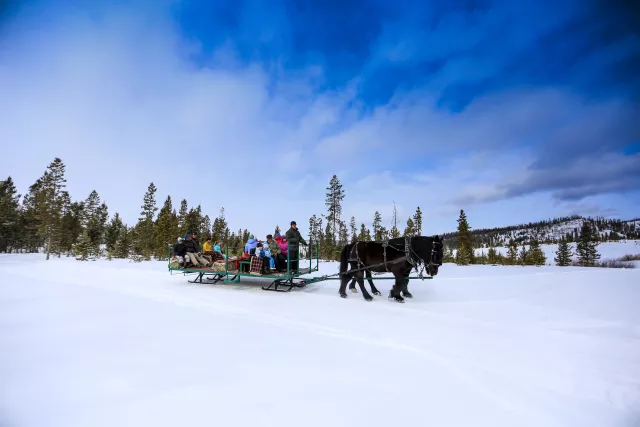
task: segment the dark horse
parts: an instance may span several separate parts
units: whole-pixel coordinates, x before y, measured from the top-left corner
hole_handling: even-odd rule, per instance
[[[373,293],[380,296],[380,293],[371,281],[371,272],[391,272],[395,278],[395,282],[388,296],[398,302],[405,302],[403,297],[412,298],[408,290],[408,277],[413,269],[422,265],[430,276],[437,275],[439,266],[442,265],[443,253],[442,237],[436,236],[431,237],[421,236],[413,237],[404,237],[382,241],[357,242],[346,245],[341,251],[340,266],[341,283],[339,293],[342,298],[347,298],[346,289],[349,280],[353,278],[357,281],[365,300],[370,301],[374,298],[365,289],[363,276],[365,272]],[[350,264],[351,269],[346,271]]]

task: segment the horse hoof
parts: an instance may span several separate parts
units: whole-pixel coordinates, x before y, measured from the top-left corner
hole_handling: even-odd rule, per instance
[[[382,294],[379,292],[373,292],[374,295],[380,296]]]
[[[407,292],[403,292],[403,297],[411,299],[412,297],[413,299],[413,295],[411,293]]]
[[[365,300],[369,302],[375,300],[371,297],[367,297],[369,298],[365,297]]]
[[[345,298],[345,299],[347,298],[347,294],[346,293],[344,294],[340,293],[342,294],[339,294],[341,298]]]
[[[404,299],[400,298],[395,298],[395,300],[394,298],[395,302],[400,303],[405,303]]]

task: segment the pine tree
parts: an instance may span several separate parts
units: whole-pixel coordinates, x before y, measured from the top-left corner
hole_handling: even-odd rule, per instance
[[[68,257],[74,250],[73,247],[76,242],[78,242],[83,232],[82,222],[84,215],[84,205],[80,202],[72,202],[67,209],[64,210],[62,221],[62,226],[61,249],[66,252]]]
[[[159,260],[166,260],[169,253],[168,246],[169,245],[177,242],[178,232],[178,219],[175,211],[173,208],[171,196],[168,196],[159,212],[155,225],[155,240],[154,247],[155,257]]]
[[[225,216],[225,210],[223,206],[220,210],[218,217],[214,219],[212,231],[212,238],[213,242],[224,241],[226,240],[227,236],[228,225]]]
[[[529,265],[533,265],[540,266],[546,264],[546,256],[543,251],[540,247],[539,241],[535,239],[531,241],[528,258]]]
[[[474,262],[474,249],[473,240],[467,218],[465,212],[461,208],[459,217],[457,221],[458,222],[458,226],[457,230],[458,234],[458,252],[460,252],[462,247],[468,253],[461,259],[467,260],[468,258],[470,264]]]
[[[368,241],[372,240],[370,234],[369,230],[366,228],[365,224],[361,224],[359,236],[358,234],[358,241]]]
[[[410,236],[408,237],[414,236],[417,234],[415,224],[412,218],[410,216],[407,220],[407,223],[403,236]]]
[[[74,245],[73,249],[76,255],[76,259],[82,261],[87,261],[91,253],[91,241],[88,233],[86,229],[82,233],[82,234],[78,243]]]
[[[91,256],[99,256],[100,250],[100,244],[103,242],[106,225],[108,218],[108,210],[106,204],[102,203],[98,194],[94,189],[84,203],[84,216],[83,221],[84,229],[86,229],[90,240],[90,247],[89,251]]]
[[[208,215],[205,215],[202,220],[202,226],[203,234],[204,234],[203,238],[211,238],[212,236],[212,226],[210,218]],[[226,231],[226,226],[225,229]]]
[[[517,246],[513,239],[510,239],[509,243],[507,256],[506,261],[507,265],[516,265],[518,262],[518,255]]]
[[[117,258],[121,258],[125,259],[129,256],[132,246],[134,237],[133,229],[126,226],[126,223],[120,231],[118,239],[116,243],[114,255]]]
[[[488,251],[487,258],[488,263],[493,265],[498,263],[498,253],[495,247],[491,246]]]
[[[567,241],[564,236],[559,243],[556,253],[556,256],[554,260],[557,266],[569,266],[571,263],[572,255],[571,250]]]
[[[400,237],[401,235],[397,227],[397,211],[396,206],[394,201],[393,216],[393,224],[389,234],[392,239]]]
[[[597,250],[598,242],[596,236],[596,232],[590,223],[585,220],[583,222],[577,244],[577,255],[579,264],[586,267],[593,267],[600,258],[600,256]]]
[[[422,235],[422,211],[421,213],[420,207],[417,207],[416,211],[413,217],[413,221],[415,229],[415,235],[420,236]]]
[[[529,254],[523,242],[521,249],[521,250],[518,256],[518,264],[521,265],[528,265],[529,259]]]
[[[357,240],[358,236],[358,232],[356,224],[356,221],[354,216],[352,216],[350,222],[350,243],[355,243]]]
[[[463,241],[463,243],[459,244],[456,252],[455,261],[457,265],[470,265],[470,261],[469,252]]]
[[[344,221],[341,221],[339,227],[339,234],[338,247],[336,248],[335,255],[335,259],[337,260],[339,259],[339,255],[343,247],[349,243],[349,234],[348,230]]]
[[[40,191],[38,195],[40,200],[39,207],[37,214],[39,222],[39,232],[46,242],[46,259],[49,260],[56,228],[61,226],[60,216],[61,206],[61,196],[66,186],[65,171],[65,166],[60,158],[55,158],[53,162],[49,164],[47,170],[41,179]]]
[[[155,251],[155,244],[156,242],[154,217],[157,210],[155,196],[157,189],[153,182],[151,182],[144,196],[141,208],[142,210],[136,226],[136,233],[138,238],[136,243],[138,253],[148,260]]]
[[[384,238],[381,231],[382,229],[382,219],[381,215],[379,211],[374,212],[374,217],[372,225],[373,237],[374,240],[379,241],[384,240]]]
[[[6,180],[0,182],[0,252],[9,252],[18,245],[20,238],[20,209],[19,202],[20,196],[10,175]]]
[[[181,204],[178,215],[179,233],[180,235],[184,235],[189,232],[186,222],[188,213],[188,205],[186,199],[181,200]]]
[[[334,242],[338,240],[338,229],[340,222],[342,210],[342,202],[345,196],[345,193],[339,180],[334,174],[326,190],[327,190],[325,201],[325,206],[328,208],[327,223],[329,227],[326,232],[331,234]]]
[[[281,229],[280,229],[279,225],[276,225],[274,232],[274,236],[281,233]]]
[[[118,212],[116,212],[114,216],[105,229],[105,234],[106,248],[108,252],[112,254],[115,253],[115,249],[120,233],[123,229],[124,225]]]
[[[39,247],[43,244],[43,238],[39,232],[40,226],[40,221],[38,213],[42,208],[40,206],[42,203],[41,191],[42,185],[42,178],[39,178],[36,182],[29,187],[29,191],[24,197],[20,214],[20,230],[22,230],[21,240],[21,247],[28,252],[37,252]]]

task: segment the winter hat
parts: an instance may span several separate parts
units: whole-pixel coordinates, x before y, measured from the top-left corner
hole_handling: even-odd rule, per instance
[[[249,239],[254,239],[254,235],[252,233],[249,237]]]
[[[190,237],[190,235],[188,232],[186,235],[185,233],[184,239],[186,239]]]
[[[272,239],[274,237],[270,234],[269,234],[265,237],[268,239]]]
[[[280,233],[276,233],[275,236],[275,237],[279,237],[282,235]]]
[[[182,237],[178,237],[178,242],[184,241],[183,240],[183,238]]]

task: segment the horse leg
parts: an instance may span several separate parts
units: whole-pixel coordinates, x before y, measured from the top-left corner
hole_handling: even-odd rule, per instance
[[[370,271],[369,270],[365,270],[365,273],[372,292],[375,295],[381,295],[381,293],[375,286],[372,280],[372,276]]]
[[[413,298],[413,296],[408,290],[409,279],[407,277],[403,277],[402,296],[406,298]]]
[[[341,284],[339,290],[339,295],[343,298],[347,298],[346,290],[348,282],[351,278],[355,281],[354,277],[353,279],[354,273],[349,273],[349,269],[341,278]],[[353,270],[353,264],[350,264],[352,268]]]
[[[366,301],[372,301],[373,297],[369,294],[365,287],[364,282],[363,274],[361,270],[360,272],[356,273],[356,275],[357,281],[363,296]]]
[[[357,293],[357,290],[355,286],[356,282],[356,278],[354,276],[351,280],[351,282],[349,284],[349,288],[351,292],[356,293]]]
[[[389,294],[389,298],[393,298],[397,302],[404,303],[404,298],[399,294],[403,286],[404,281],[404,277],[402,273],[398,272],[394,272],[395,282]]]

